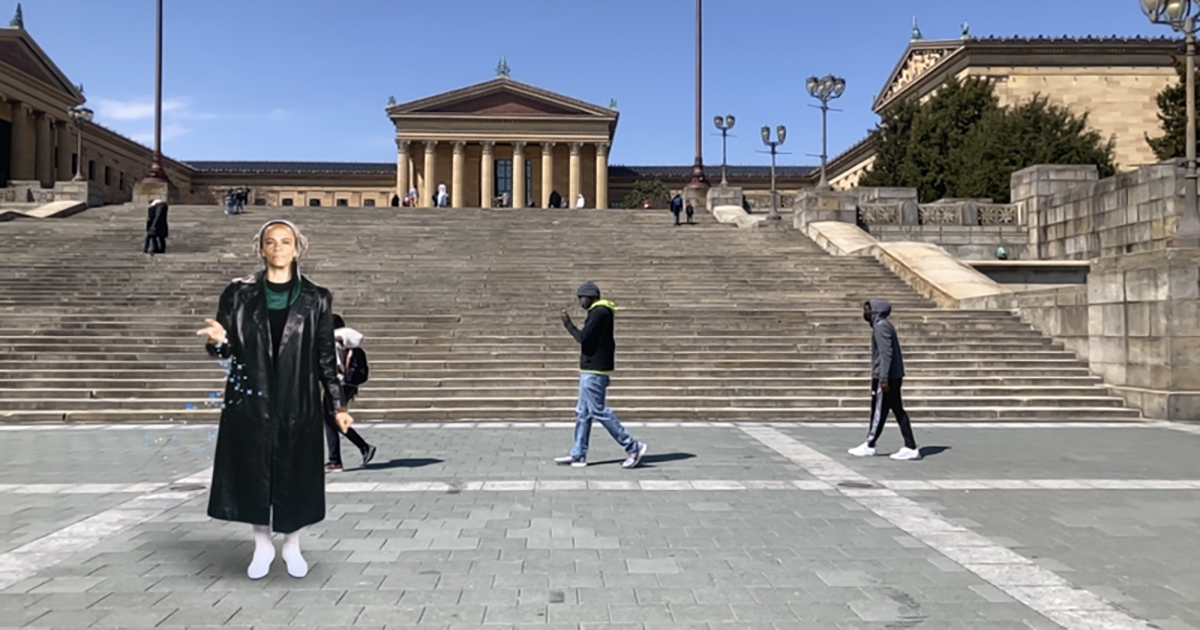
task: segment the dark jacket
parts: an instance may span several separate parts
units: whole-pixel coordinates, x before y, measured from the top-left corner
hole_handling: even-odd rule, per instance
[[[869,301],[872,313],[872,327],[873,331],[871,347],[872,357],[872,379],[889,380],[900,379],[905,376],[904,362],[900,343],[894,326],[888,319],[891,313],[891,304],[884,299],[873,299]]]
[[[613,371],[615,366],[614,314],[615,306],[610,302],[602,300],[591,305],[582,332],[568,319],[563,324],[581,346],[580,363],[580,371],[592,373],[608,373]]]
[[[301,276],[300,292],[288,313],[278,357],[274,357],[261,272],[231,282],[221,295],[216,320],[226,329],[226,344],[206,347],[210,355],[231,359],[230,376],[226,386],[218,434],[208,515],[217,519],[272,526],[276,532],[290,533],[325,518],[324,471],[323,394],[333,409],[345,407],[337,371],[330,292]]]
[[[682,198],[678,195],[672,198],[670,205],[671,212],[677,214],[681,212],[683,208],[683,202]]]
[[[147,213],[146,230],[146,235],[161,238],[168,238],[168,205],[164,202],[148,207]]]

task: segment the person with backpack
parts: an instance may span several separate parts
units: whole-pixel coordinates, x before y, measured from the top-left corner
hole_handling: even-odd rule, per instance
[[[682,197],[677,193],[672,199],[670,203],[670,210],[674,218],[673,226],[680,226],[680,214],[683,209],[683,202]]]
[[[366,354],[361,347],[364,336],[359,332],[346,326],[341,315],[333,314],[333,321],[338,373],[347,407],[357,394],[359,387],[369,379],[369,366]],[[343,470],[339,438],[342,433],[337,426],[333,416],[326,412],[326,424],[325,429],[329,458],[325,468],[326,472],[335,472]],[[351,428],[343,434],[360,450],[364,467],[372,461],[376,454],[376,447],[367,443],[358,432]]]

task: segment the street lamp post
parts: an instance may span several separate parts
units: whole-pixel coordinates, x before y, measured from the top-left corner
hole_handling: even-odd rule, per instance
[[[773,141],[771,137],[771,130],[769,126],[763,126],[761,129],[761,135],[763,143],[770,147],[771,163],[771,190],[772,204],[771,211],[767,219],[771,221],[780,221],[778,195],[776,188],[776,163],[777,147],[783,144],[786,138],[786,127],[782,125],[776,126],[776,137]]]
[[[1200,219],[1197,215],[1197,189],[1195,83],[1195,59],[1196,13],[1200,6],[1194,6],[1193,0],[1140,0],[1141,8],[1152,23],[1166,25],[1185,35],[1186,69],[1185,81],[1186,99],[1185,173],[1185,188],[1184,211],[1175,234],[1168,246],[1182,248],[1200,248]]]
[[[821,178],[816,190],[831,190],[827,175],[827,114],[829,110],[828,102],[841,97],[845,88],[845,79],[831,75],[827,75],[820,78],[811,75],[805,84],[810,95],[821,102],[820,108],[822,112],[822,140],[821,163]]]
[[[722,139],[722,171],[721,186],[725,188],[728,184],[727,179],[727,138],[728,132],[735,126],[735,118],[732,114],[724,117],[718,116],[714,116],[714,123],[717,129],[721,131]]]
[[[168,177],[162,165],[162,75],[163,65],[162,61],[163,39],[163,0],[157,0],[156,46],[155,115],[155,121],[154,150],[151,165],[144,180],[155,182],[169,182]]]
[[[68,111],[68,115],[75,123],[77,135],[77,141],[76,164],[75,173],[72,179],[73,182],[83,182],[85,179],[82,173],[82,144],[83,122],[89,122],[93,120],[94,114],[91,109],[84,107],[78,107]]]
[[[687,185],[688,188],[706,190],[710,185],[704,172],[702,152],[702,0],[695,0],[695,62],[694,66],[695,82],[695,130],[695,157],[691,177]],[[703,198],[702,192],[699,198]]]

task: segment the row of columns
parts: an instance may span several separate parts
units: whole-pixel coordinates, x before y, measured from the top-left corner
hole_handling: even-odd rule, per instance
[[[63,119],[57,119],[47,112],[35,110],[23,102],[10,100],[11,116],[10,169],[9,181],[38,181],[43,187],[52,187],[56,180],[69,180],[72,176],[72,148],[68,122]],[[57,164],[54,157],[56,145],[59,149]],[[0,184],[7,185],[7,181]]]
[[[439,140],[420,141],[424,147],[424,190],[419,191],[419,207],[430,207],[437,191],[436,154]],[[492,194],[495,188],[494,172],[495,141],[481,141],[482,157],[480,168],[481,205],[485,208],[492,207]],[[463,207],[466,141],[454,141],[450,193],[451,207]],[[526,142],[516,141],[511,143],[513,154],[512,204],[516,207],[523,206],[527,195],[525,188],[525,157]],[[591,205],[598,208],[607,208],[608,184],[607,143],[597,143],[596,148],[596,190]],[[556,142],[541,142],[541,192],[540,207],[548,207],[553,186],[554,170],[553,154]],[[568,198],[572,208],[581,191],[581,152],[585,143],[570,142]],[[399,139],[397,143],[397,194],[403,197],[409,190],[410,140]]]

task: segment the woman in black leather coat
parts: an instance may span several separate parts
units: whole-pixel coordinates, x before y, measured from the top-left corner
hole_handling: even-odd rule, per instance
[[[304,577],[308,568],[299,549],[299,529],[324,519],[323,395],[337,412],[337,423],[344,432],[352,422],[345,404],[337,373],[330,292],[300,275],[296,261],[305,251],[307,242],[296,226],[286,221],[272,221],[263,226],[253,241],[266,269],[230,283],[221,295],[216,319],[206,319],[207,327],[197,333],[207,338],[210,355],[231,360],[219,428],[208,514],[217,519],[253,524],[257,549],[247,572],[252,579],[265,577],[274,558],[271,530],[286,534],[281,554],[292,577]]]

